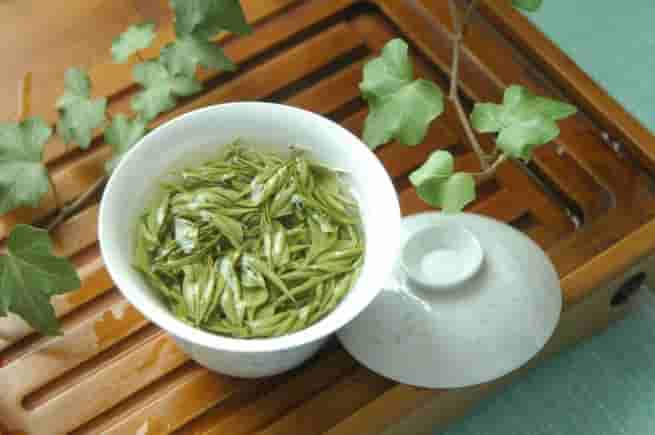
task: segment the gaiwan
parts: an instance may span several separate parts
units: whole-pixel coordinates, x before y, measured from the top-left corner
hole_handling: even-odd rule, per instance
[[[237,142],[226,147],[219,157],[203,164],[174,172],[162,183],[155,199],[139,218],[133,263],[175,316],[194,326],[220,335],[238,338],[273,337],[289,334],[307,328],[332,312],[354,284],[363,263],[364,245],[358,206],[339,172],[313,162],[295,149],[288,158],[272,153],[259,152]]]

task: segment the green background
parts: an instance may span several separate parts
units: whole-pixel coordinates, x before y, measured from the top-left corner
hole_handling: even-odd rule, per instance
[[[655,295],[644,291],[638,312],[601,335],[545,363],[499,395],[481,404],[467,417],[443,433],[450,435],[655,435]],[[651,130],[655,132],[655,86],[650,85],[655,75],[655,0],[544,0],[543,9],[529,17],[595,80]]]
[[[555,42],[598,83],[652,131],[655,131],[655,88],[652,84],[655,79],[655,0],[544,0],[542,8],[536,13],[528,16],[548,37]]]

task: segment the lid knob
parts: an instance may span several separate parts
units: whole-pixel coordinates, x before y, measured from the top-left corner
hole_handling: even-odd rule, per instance
[[[405,243],[402,248],[401,259],[401,265],[409,280],[411,285],[421,290],[428,291],[453,291],[460,284],[474,276],[480,270],[484,257],[484,252],[477,238],[472,232],[460,225],[451,222],[428,227],[413,234]]]

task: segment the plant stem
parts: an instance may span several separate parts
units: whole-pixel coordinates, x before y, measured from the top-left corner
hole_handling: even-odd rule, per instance
[[[91,198],[101,191],[108,179],[109,176],[105,175],[100,178],[85,192],[72,203],[60,209],[56,216],[53,219],[46,227],[47,231],[51,231],[52,230],[69,217],[76,213],[83,208],[86,203]]]
[[[19,122],[23,120],[29,116],[31,111],[31,100],[32,78],[32,73],[28,71],[23,77],[21,84],[21,88],[19,93],[18,112],[18,120]]]
[[[459,60],[462,36],[461,27],[461,23],[455,2],[455,0],[449,0],[449,6],[453,27],[453,49],[452,56],[451,77],[449,97],[452,101],[457,97],[457,92],[459,72]]]
[[[485,181],[489,179],[493,176],[500,165],[507,160],[507,154],[501,154],[489,167],[481,172],[473,174],[475,178],[479,181]]]
[[[466,33],[471,20],[472,15],[474,10],[477,8],[478,0],[471,0],[467,7],[464,18],[463,23],[462,34],[465,35]]]
[[[459,81],[459,70],[461,47],[465,29],[469,22],[477,2],[476,0],[472,0],[467,9],[464,20],[460,19],[455,0],[449,0],[449,8],[454,28],[451,72],[451,77],[449,98],[453,103],[468,140],[478,157],[483,170],[487,170],[490,167],[489,162],[489,157],[482,148],[471,126],[460,99],[458,91]]]

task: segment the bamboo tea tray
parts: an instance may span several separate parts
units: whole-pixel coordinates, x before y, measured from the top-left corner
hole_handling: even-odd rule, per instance
[[[335,341],[301,369],[265,380],[236,380],[209,372],[190,361],[161,330],[150,324],[123,299],[107,275],[99,255],[96,232],[98,203],[66,221],[54,234],[58,254],[73,258],[84,283],[79,291],[59,297],[55,303],[66,334],[46,340],[15,318],[0,319],[0,422],[8,434],[184,434],[405,434],[426,433],[466,412],[469,406],[513,377],[477,387],[450,391],[427,390],[397,384],[360,367]],[[655,197],[649,172],[655,168],[655,139],[505,0],[484,0],[466,39],[461,73],[466,100],[498,101],[506,84],[520,83],[541,94],[567,99],[582,109],[579,114],[563,122],[561,138],[539,150],[529,167],[505,162],[494,179],[484,183],[470,210],[504,220],[528,234],[548,252],[561,276],[566,306],[562,322],[542,357],[594,333],[627,311],[629,296],[647,271],[655,243]],[[418,73],[446,87],[450,60],[447,2],[439,0],[243,0],[243,4],[256,32],[248,37],[228,37],[219,41],[241,68],[235,74],[200,73],[207,89],[156,120],[156,125],[193,109],[226,101],[255,100],[282,102],[322,113],[359,134],[367,111],[357,89],[363,65],[390,38],[401,35],[411,42]],[[34,73],[33,113],[55,122],[54,101],[61,92],[64,70],[73,64],[88,67],[96,94],[109,97],[109,112],[127,112],[134,89],[130,66],[110,63],[110,40],[130,24],[148,19],[159,23],[160,33],[152,55],[174,35],[166,0],[70,0],[65,3],[24,0],[0,3],[0,42],[6,63],[0,75],[0,119],[15,119],[17,82],[27,70]],[[404,215],[426,210],[405,176],[437,148],[447,148],[456,154],[459,168],[476,171],[476,160],[466,144],[451,106],[422,145],[412,148],[390,145],[376,151],[395,181]],[[110,149],[99,136],[88,150],[71,149],[58,142],[49,144],[45,155],[60,196],[66,201],[78,196],[100,177]],[[55,201],[50,194],[37,209],[24,209],[0,218],[0,241],[15,224],[35,221],[51,212]]]

